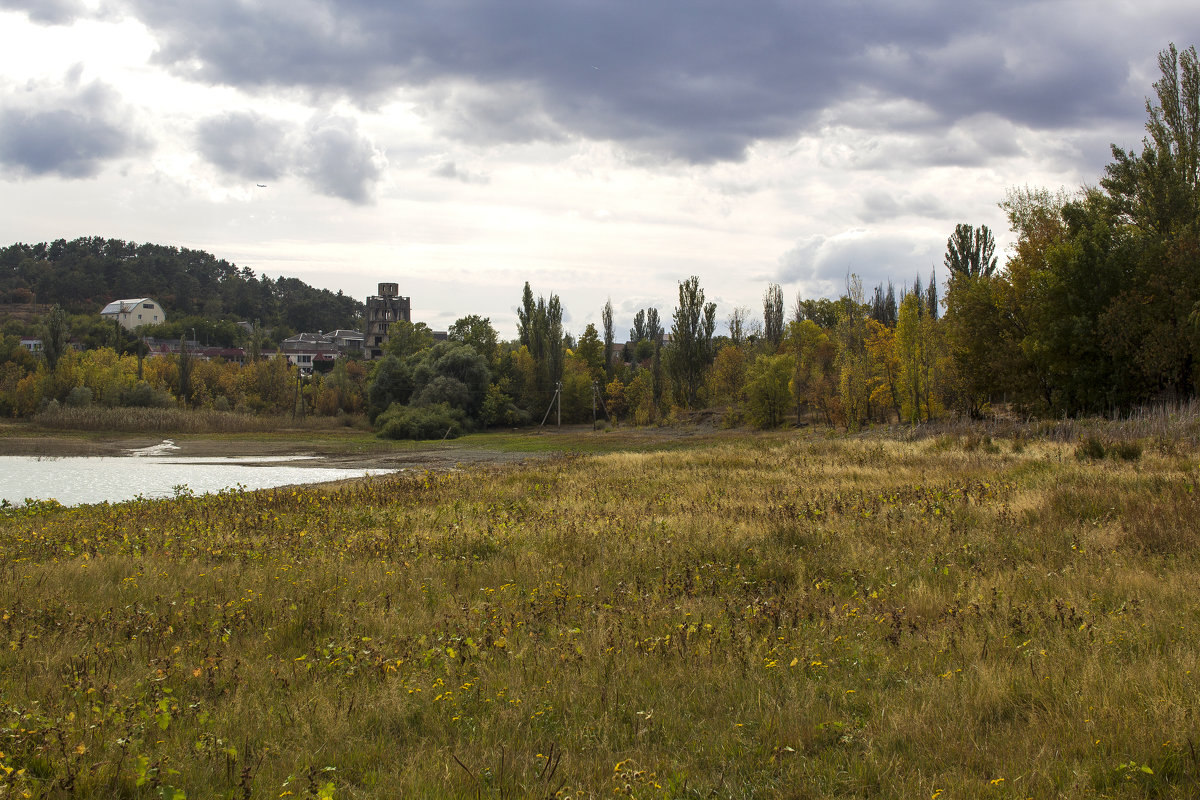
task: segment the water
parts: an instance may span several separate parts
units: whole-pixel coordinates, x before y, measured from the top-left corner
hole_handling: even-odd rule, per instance
[[[321,459],[306,456],[198,458],[167,455],[174,444],[166,442],[128,457],[70,457],[0,456],[0,500],[19,505],[27,499],[54,499],[66,506],[130,500],[138,496],[149,498],[170,497],[182,492],[211,493],[233,488],[260,489],[285,485],[314,483],[390,473],[391,469],[332,468],[321,465]]]

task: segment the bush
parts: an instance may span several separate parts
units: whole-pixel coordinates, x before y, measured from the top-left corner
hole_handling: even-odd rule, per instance
[[[165,391],[155,389],[147,382],[143,380],[131,387],[122,391],[119,400],[120,406],[143,408],[164,408],[170,404],[170,398]]]
[[[1093,460],[1099,460],[1104,458],[1106,454],[1106,449],[1104,444],[1098,436],[1090,435],[1080,441],[1075,448],[1075,456],[1078,461]]]
[[[1143,450],[1141,442],[1136,440],[1125,440],[1116,442],[1110,445],[1109,450],[1109,455],[1114,458],[1125,461],[1137,461],[1141,457]]]
[[[92,404],[93,397],[92,390],[86,387],[74,387],[68,394],[65,400],[65,405],[69,407],[76,408],[86,407]]]
[[[1075,450],[1075,455],[1078,460],[1100,460],[1107,457],[1115,460],[1130,461],[1137,461],[1144,451],[1141,442],[1137,440],[1121,440],[1105,442],[1095,435],[1091,435],[1080,441]]]
[[[377,436],[389,439],[432,439],[455,438],[465,432],[467,426],[465,412],[455,409],[444,403],[418,407],[401,405],[395,402],[376,419]]]

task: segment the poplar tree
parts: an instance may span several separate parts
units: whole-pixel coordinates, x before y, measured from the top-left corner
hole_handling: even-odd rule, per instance
[[[679,304],[674,313],[671,349],[670,368],[679,396],[688,407],[696,406],[705,370],[713,359],[712,336],[715,328],[716,312],[716,303],[705,303],[704,291],[699,287],[697,275],[679,284]]]

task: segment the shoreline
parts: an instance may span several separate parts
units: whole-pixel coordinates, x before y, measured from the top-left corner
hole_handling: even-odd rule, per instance
[[[137,457],[134,451],[150,448],[170,441],[178,448],[154,457],[159,458],[206,458],[257,457],[266,459],[255,466],[288,465],[294,456],[307,456],[320,460],[320,466],[334,468],[382,470],[445,470],[474,465],[490,466],[520,463],[549,456],[554,453],[516,452],[464,445],[457,442],[425,443],[417,447],[377,448],[354,448],[355,442],[323,439],[294,439],[264,440],[260,438],[223,438],[193,434],[170,437],[151,435],[126,435],[91,438],[52,433],[41,436],[16,436],[0,437],[0,456],[83,457]]]

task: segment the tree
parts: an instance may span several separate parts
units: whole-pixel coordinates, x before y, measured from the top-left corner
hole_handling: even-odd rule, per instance
[[[43,351],[49,370],[53,372],[68,346],[68,329],[66,312],[56,303],[47,314],[43,327]]]
[[[697,275],[679,284],[679,304],[674,311],[670,368],[680,400],[691,408],[697,404],[704,371],[712,359],[712,337],[715,326],[716,307],[714,303],[705,303],[704,291],[699,286]]]
[[[1159,53],[1158,60],[1161,76],[1154,84],[1157,102],[1147,98],[1146,108],[1149,118],[1146,124],[1148,135],[1143,141],[1143,151],[1138,155],[1112,145],[1113,162],[1106,169],[1107,176],[1100,183],[1117,202],[1121,213],[1142,230],[1164,237],[1183,230],[1194,232],[1200,223],[1200,63],[1194,46],[1180,53],[1172,43],[1168,49]]]
[[[764,307],[764,338],[772,348],[777,349],[783,337],[784,325],[784,307],[782,291],[780,285],[772,283],[765,292],[763,301]]]
[[[740,306],[733,309],[727,321],[731,343],[736,347],[740,347],[744,341],[746,336],[746,322],[749,315],[749,309],[743,306]]]
[[[792,400],[789,384],[795,369],[795,357],[789,353],[774,355],[762,355],[749,367],[745,389],[750,419],[758,428],[776,428],[784,422]]]
[[[944,263],[951,275],[978,276],[991,276],[997,267],[997,259],[994,255],[995,247],[994,237],[986,225],[973,229],[969,224],[961,223],[956,225],[954,233],[947,241],[947,251],[944,257]]]
[[[921,327],[920,303],[916,293],[908,293],[900,304],[899,317],[895,333],[895,343],[900,366],[901,403],[903,417],[912,423],[920,422],[924,403],[924,396],[928,389],[924,380],[924,340]]]
[[[472,347],[480,355],[484,357],[491,368],[497,363],[498,334],[490,322],[490,318],[486,318],[476,315],[468,315],[457,320],[448,330],[448,340],[462,343]]]
[[[707,374],[708,395],[711,402],[722,402],[735,403],[741,400],[745,383],[746,363],[746,355],[744,349],[735,344],[730,344],[723,347],[717,352],[712,365]]]
[[[820,411],[827,424],[834,425],[834,416],[840,412],[840,402],[838,397],[835,364],[838,350],[827,332],[811,319],[793,321],[789,327],[788,346],[795,356],[795,366],[790,387],[796,403],[798,424],[804,417],[806,412]]]
[[[602,320],[604,339],[604,369],[606,376],[611,377],[613,372],[614,337],[615,333],[611,297],[606,302],[602,312]]]
[[[1120,362],[1127,362],[1141,381],[1140,399],[1163,392],[1185,397],[1194,396],[1200,379],[1200,271],[1195,267],[1200,260],[1200,63],[1194,46],[1180,53],[1173,44],[1159,54],[1160,79],[1154,83],[1156,100],[1146,100],[1147,132],[1140,155],[1112,146],[1113,159],[1101,183],[1112,203],[1122,238],[1131,238],[1135,244],[1121,290],[1105,313],[1103,324],[1108,351]]]
[[[975,276],[956,274],[951,276],[946,299],[946,313],[943,320],[954,372],[951,380],[953,400],[959,410],[972,417],[979,418],[993,396],[1007,394],[1015,400],[1022,400],[1021,381],[1031,368],[1021,352],[1022,328],[1012,306],[1013,294],[1010,283],[999,274]]]
[[[424,322],[413,323],[406,320],[398,320],[390,324],[386,349],[386,353],[405,360],[433,346],[434,342],[433,333]]]
[[[389,353],[375,363],[373,374],[367,390],[367,410],[369,419],[373,423],[379,415],[385,411],[394,403],[406,404],[413,393],[413,386],[411,370],[401,359]]]
[[[837,366],[842,407],[848,429],[855,430],[871,416],[870,401],[871,393],[869,364],[866,346],[866,318],[861,279],[856,275],[850,275],[848,281],[846,301],[840,305],[837,323],[834,330],[837,347]]]
[[[646,314],[646,337],[652,344],[657,351],[662,345],[664,330],[660,321],[660,317],[657,308],[652,307],[647,309]]]
[[[603,378],[605,372],[603,363],[604,353],[604,348],[594,324],[589,323],[580,338],[574,353],[587,367],[594,380],[599,380]]]
[[[518,312],[518,325],[522,344],[531,356],[535,369],[534,383],[521,392],[523,400],[528,403],[524,409],[529,410],[548,401],[562,375],[564,339],[562,324],[563,311],[559,297],[553,293],[548,300],[541,296],[534,303],[531,289],[526,282],[523,294],[522,305]]]
[[[410,360],[413,392],[410,403],[414,406],[432,406],[444,403],[451,408],[465,412],[468,418],[473,420],[478,418],[488,389],[490,375],[486,359],[473,348],[458,342],[440,342]]]
[[[521,306],[518,310],[518,330],[520,343],[533,350],[535,315],[535,305],[530,284],[526,282],[523,289]]]
[[[890,408],[899,420],[901,412],[899,397],[899,363],[895,353],[895,329],[873,318],[867,321],[866,347],[871,369],[871,386],[870,403],[877,409]]]
[[[635,346],[640,342],[648,338],[646,326],[646,312],[644,309],[636,312],[633,323],[633,327],[629,330],[629,341]]]

